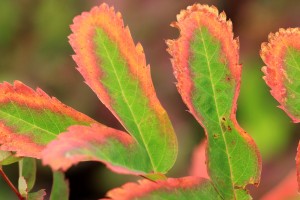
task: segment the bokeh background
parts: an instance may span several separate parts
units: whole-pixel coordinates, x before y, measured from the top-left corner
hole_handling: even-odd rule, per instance
[[[179,31],[169,26],[171,22],[176,20],[176,16],[180,10],[194,3],[200,3],[214,5],[221,11],[225,11],[227,15],[233,22],[234,34],[239,37],[241,57],[240,61],[243,65],[243,76],[237,114],[239,122],[244,129],[251,134],[258,145],[263,159],[263,169],[261,183],[258,189],[250,188],[255,199],[259,199],[270,191],[290,173],[294,173],[296,149],[299,139],[300,129],[299,125],[293,124],[283,111],[277,108],[278,103],[272,98],[267,87],[262,79],[263,73],[259,70],[264,65],[259,56],[261,42],[267,41],[267,37],[270,32],[275,32],[280,28],[295,27],[300,26],[300,0],[202,0],[196,1],[186,0],[182,1],[174,0],[109,0],[105,1],[87,0],[0,0],[0,82],[7,81],[11,83],[15,80],[19,80],[34,88],[39,87],[52,96],[56,97],[66,104],[109,126],[122,129],[120,125],[85,84],[82,78],[75,69],[76,64],[71,58],[73,52],[68,42],[67,36],[71,33],[69,26],[72,22],[73,17],[103,2],[107,3],[122,13],[125,23],[129,26],[135,42],[139,42],[143,45],[147,60],[150,65],[153,80],[159,99],[168,112],[177,134],[179,143],[179,155],[174,167],[168,175],[172,177],[181,177],[189,174],[193,152],[204,137],[204,131],[188,112],[176,90],[169,56],[166,52],[165,40],[178,38]],[[138,180],[132,176],[115,174],[106,169],[102,164],[94,162],[86,162],[73,167],[65,173],[70,182],[70,199],[97,199],[104,196],[107,191],[126,182]],[[52,178],[50,169],[39,164],[36,190],[43,188],[50,190]],[[15,199],[14,195],[0,178],[0,199]],[[17,165],[11,165],[3,168],[9,175],[13,182],[17,185]],[[296,183],[296,174],[293,179]]]

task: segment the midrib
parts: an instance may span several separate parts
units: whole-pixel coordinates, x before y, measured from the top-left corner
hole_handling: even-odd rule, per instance
[[[207,50],[205,41],[202,33],[202,29],[200,29],[201,40],[202,40],[203,45],[205,53],[205,57],[207,62],[208,71],[210,79],[209,78],[210,82],[212,88],[214,103],[218,118],[219,129],[222,133],[222,137],[225,144],[225,149],[227,157],[227,159],[229,166],[231,182],[232,190],[235,197],[233,181],[233,177],[231,165],[229,157],[229,151],[228,151],[226,138],[224,137],[224,133],[220,123],[220,116],[218,108],[218,104],[216,100],[216,96],[215,87],[212,81],[212,75],[211,70],[210,61],[208,58]]]
[[[122,96],[129,110],[136,127],[138,130],[138,131],[143,143],[142,145],[143,145],[146,151],[148,156],[153,170],[156,172],[156,168],[152,159],[152,157],[149,150],[148,146],[146,146],[146,143],[141,130],[140,127],[137,122],[136,117],[130,106],[130,105],[126,96],[124,93],[124,90],[120,81],[119,77],[118,77],[115,65],[110,55],[107,50],[106,46],[104,45],[102,40],[100,40],[101,42],[101,44],[105,50],[106,55],[113,69],[114,74],[117,80],[118,85],[120,89]]]

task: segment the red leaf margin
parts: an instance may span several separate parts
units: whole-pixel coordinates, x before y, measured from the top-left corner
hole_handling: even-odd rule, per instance
[[[67,132],[62,133],[58,135],[57,139],[49,143],[46,148],[42,151],[42,161],[44,165],[50,165],[53,170],[61,170],[66,171],[71,166],[83,161],[97,161],[105,164],[107,168],[117,173],[124,174],[140,175],[144,173],[136,171],[129,170],[119,166],[116,166],[106,161],[93,156],[88,156],[87,154],[83,154],[77,153],[73,155],[65,155],[71,150],[77,148],[85,148],[87,144],[103,144],[109,138],[113,138],[117,140],[126,146],[134,145],[135,141],[130,135],[122,131],[117,130],[100,124],[92,124],[90,127],[86,126],[75,125],[69,127]]]
[[[104,86],[100,83],[99,79],[103,74],[98,66],[99,61],[92,41],[90,41],[93,37],[95,33],[95,27],[101,27],[105,32],[110,34],[109,37],[117,44],[120,49],[120,53],[128,63],[130,73],[139,80],[139,83],[143,89],[143,91],[149,100],[149,104],[156,113],[164,113],[165,112],[160,103],[157,97],[151,78],[150,66],[146,64],[146,60],[142,45],[139,43],[135,45],[128,26],[124,27],[122,16],[120,12],[115,12],[113,7],[110,7],[104,3],[99,6],[92,8],[90,12],[84,12],[80,15],[74,18],[73,23],[71,26],[72,33],[69,37],[69,41],[75,52],[73,56],[74,61],[77,63],[78,67],[77,69],[84,78],[87,85],[91,88],[101,101],[114,115],[122,124],[122,121],[114,110],[111,105],[111,100]],[[160,120],[165,122],[164,115],[159,114]],[[178,144],[174,139],[174,143]]]
[[[290,112],[285,106],[286,90],[283,84],[286,77],[284,66],[284,60],[285,54],[287,50],[287,47],[292,47],[296,48],[300,50],[300,28],[290,28],[286,29],[279,29],[279,31],[274,34],[270,33],[268,37],[269,42],[262,43],[261,48],[260,55],[266,66],[263,67],[262,70],[265,75],[263,78],[268,86],[271,88],[271,94],[280,104],[278,107],[285,111],[290,118],[296,123],[300,122],[300,120],[291,114]]]
[[[146,103],[159,123],[155,128],[159,128],[160,133],[163,138],[160,143],[164,145],[164,150],[168,149],[165,154],[160,154],[155,152],[157,158],[164,160],[161,155],[165,155],[167,160],[172,160],[167,168],[162,170],[167,172],[174,163],[178,152],[178,142],[168,115],[158,100],[151,78],[150,66],[146,64],[145,56],[142,45],[139,43],[135,44],[131,36],[128,26],[124,26],[122,16],[120,12],[115,12],[113,7],[110,7],[104,3],[99,6],[94,7],[88,12],[84,12],[80,15],[74,18],[73,23],[71,26],[72,33],[69,37],[69,41],[76,54],[72,56],[78,66],[77,69],[81,74],[87,84],[94,92],[103,104],[107,107],[123,126],[133,137],[137,138],[128,124],[118,115],[121,113],[114,109],[114,99],[112,99],[101,80],[105,75],[104,71],[101,65],[101,56],[98,56],[96,51],[95,42],[93,42],[94,37],[98,28],[102,30],[118,48],[120,54],[127,64],[130,77],[134,79],[137,83],[137,87],[142,91],[142,95],[147,99]],[[152,145],[153,140],[152,138],[147,141],[143,141],[144,145]],[[149,154],[155,154],[146,147]],[[144,135],[148,132],[144,131],[139,133]],[[155,171],[159,166],[153,166]],[[157,161],[160,163],[165,163],[163,162]]]
[[[79,112],[65,105],[55,98],[48,95],[42,90],[38,87],[35,91],[21,82],[16,80],[13,85],[6,82],[0,84],[0,104],[11,102],[16,102],[20,104],[36,110],[42,110],[47,109],[53,112],[70,116],[74,119],[80,121],[90,123],[96,123],[94,120]],[[6,151],[12,151],[16,152],[16,156],[25,156],[29,157],[40,158],[40,153],[44,148],[45,146],[40,145],[33,143],[30,137],[19,135],[15,133],[0,120],[0,149]]]
[[[293,47],[300,50],[300,28],[289,28],[287,29],[279,29],[279,31],[275,33],[270,33],[268,37],[268,42],[262,43],[261,48],[260,55],[266,66],[263,67],[262,70],[265,75],[263,78],[271,90],[271,95],[278,101],[280,105],[278,107],[282,109],[292,120],[295,123],[299,123],[300,119],[293,115],[285,105],[286,101],[286,90],[284,86],[285,79],[288,78],[284,68],[284,60],[288,47]],[[296,158],[297,173],[298,185],[298,191],[300,191],[300,141],[299,143]]]
[[[172,190],[181,188],[182,189],[188,189],[195,186],[199,185],[205,181],[207,180],[205,179],[196,177],[188,176],[189,177],[177,178],[169,178],[166,180],[154,182],[146,179],[140,180],[136,183],[128,183],[124,184],[121,188],[116,188],[108,192],[106,196],[109,198],[104,198],[103,200],[115,199],[116,200],[129,200],[138,198],[143,196],[148,193],[161,189],[172,191]]]
[[[235,92],[232,103],[230,118],[239,134],[254,148],[258,166],[256,176],[253,178],[249,179],[249,183],[257,185],[259,184],[262,165],[262,159],[258,148],[253,138],[242,129],[238,123],[236,117],[237,101],[240,90],[241,74],[242,66],[239,62],[239,42],[238,38],[234,38],[231,21],[227,20],[225,12],[220,13],[216,7],[212,6],[197,4],[195,4],[182,11],[177,16],[177,22],[174,22],[170,25],[180,30],[180,37],[175,40],[167,40],[168,49],[167,49],[172,58],[171,60],[175,76],[177,80],[177,88],[183,100],[189,109],[190,112],[204,129],[206,135],[207,132],[205,127],[202,122],[203,121],[202,116],[199,116],[191,101],[191,94],[194,86],[191,80],[191,76],[189,68],[189,55],[190,57],[189,46],[190,42],[193,38],[194,31],[201,26],[205,26],[216,40],[220,42],[223,55],[229,63],[228,65],[233,78],[236,81]]]
[[[233,39],[232,24],[230,20],[226,21],[226,14],[223,12],[219,14],[217,7],[199,4],[195,4],[182,11],[177,16],[177,22],[174,22],[170,25],[180,30],[180,37],[176,40],[167,40],[168,51],[172,57],[171,61],[174,69],[174,74],[177,80],[177,88],[183,99],[186,104],[193,108],[192,104],[190,101],[191,92],[193,88],[193,84],[190,78],[189,64],[188,60],[190,55],[189,48],[190,41],[192,40],[194,31],[201,25],[207,27],[209,31],[216,39],[222,43],[222,51],[229,62],[229,67],[232,74],[237,83],[235,94],[233,102],[232,115],[233,120],[235,120],[235,115],[237,107],[236,103],[240,89],[241,70],[241,66],[239,63],[239,55],[238,51],[239,47],[239,43],[238,38]],[[202,125],[202,120],[197,117],[197,113],[194,109],[190,109],[191,113],[195,116],[198,122]],[[222,34],[219,33],[222,29]]]

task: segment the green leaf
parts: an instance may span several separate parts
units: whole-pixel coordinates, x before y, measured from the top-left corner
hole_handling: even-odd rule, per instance
[[[277,33],[269,35],[269,42],[262,44],[260,55],[266,65],[262,70],[265,74],[264,79],[266,83],[271,89],[271,93],[274,98],[280,103],[279,108],[285,111],[288,116],[292,119],[294,123],[300,123],[300,83],[299,79],[300,75],[300,28],[290,28],[288,29],[280,29]],[[296,158],[297,169],[298,185],[300,192],[300,143],[299,141],[298,152]]]
[[[71,165],[76,164],[81,161],[96,161],[103,162],[111,170],[118,173],[126,173],[146,176],[151,179],[164,178],[156,174],[152,174],[152,169],[145,151],[141,146],[137,145],[137,142],[129,135],[127,133],[98,124],[94,124],[90,127],[84,126],[70,126],[67,132],[60,134],[56,140],[52,141],[42,153],[43,163],[48,164],[55,170],[61,169],[64,170],[68,169]]]
[[[145,179],[140,181],[137,185],[137,183],[127,183],[120,188],[113,189],[107,193],[107,197],[112,200],[127,199],[146,200],[150,200],[155,199],[155,200],[178,199],[183,200],[200,199],[215,200],[222,199],[216,191],[214,187],[209,180],[193,177],[184,177],[182,178],[170,178],[166,180],[154,182]]]
[[[178,82],[177,88],[189,110],[197,120],[204,127],[207,137],[207,148],[206,152],[207,158],[208,172],[212,181],[222,198],[227,199],[247,199],[251,198],[248,193],[244,190],[247,184],[259,184],[261,168],[261,159],[257,147],[252,139],[238,124],[236,120],[236,103],[240,87],[241,71],[241,66],[239,64],[238,41],[233,39],[232,26],[231,22],[226,20],[226,16],[223,12],[219,15],[215,7],[196,4],[183,11],[177,16],[178,22],[172,25],[180,28],[180,38],[173,41],[168,41],[169,51],[172,56],[172,62],[175,76]]]
[[[263,43],[262,48],[260,53],[262,58],[266,65],[262,70],[266,76],[264,78],[267,84],[271,89],[271,93],[274,98],[280,103],[279,107],[285,111],[295,123],[300,122],[300,83],[299,79],[300,73],[300,46],[299,42],[300,34],[300,28],[296,28],[292,29],[286,29],[288,30],[281,29],[275,34],[269,34],[269,43]]]
[[[24,177],[23,176],[19,176],[18,183],[18,189],[20,193],[23,197],[27,197],[28,191],[27,183]]]
[[[23,158],[23,159],[19,161],[19,177],[22,177],[22,181],[23,183],[23,178],[26,182],[27,188],[26,187],[27,192],[30,192],[33,187],[35,183],[36,177],[36,171],[37,169],[36,164],[36,160],[32,158]]]
[[[44,200],[44,196],[46,196],[46,193],[44,189],[42,189],[36,192],[30,193],[29,192],[27,199],[28,200]]]
[[[77,68],[83,76],[86,82],[91,88],[102,102],[116,117],[130,134],[134,145],[133,149],[139,153],[131,153],[132,149],[127,149],[123,147],[114,148],[110,147],[110,154],[115,155],[115,151],[127,152],[118,156],[119,162],[127,162],[128,158],[127,155],[133,155],[142,158],[142,163],[137,170],[146,173],[166,173],[173,165],[176,159],[177,153],[177,140],[172,126],[168,116],[157,98],[152,82],[150,74],[150,68],[146,64],[145,57],[142,46],[139,44],[135,45],[131,36],[128,27],[124,28],[123,21],[120,13],[115,13],[113,8],[109,8],[105,3],[100,6],[95,7],[89,12],[75,18],[74,23],[71,27],[73,33],[70,37],[70,42],[76,53],[74,59],[79,67]],[[108,157],[103,160],[118,160],[108,154]]]
[[[64,173],[60,172],[53,172],[53,180],[52,187],[51,191],[50,200],[58,200],[56,199],[63,200],[68,200],[69,198],[69,185],[67,181],[66,181],[64,177]]]
[[[17,81],[12,85],[5,83],[0,84],[0,149],[7,151],[15,151],[17,156],[23,156],[40,158],[40,153],[49,142],[56,138],[58,134],[66,130],[71,125],[77,124],[86,125],[93,123],[95,123],[95,121],[75,110],[61,103],[61,102],[54,98],[49,97],[46,93],[39,89],[35,91],[18,81]]]
[[[23,158],[15,157],[13,152],[4,151],[0,150],[0,165],[9,165],[13,163],[17,162],[21,159]]]

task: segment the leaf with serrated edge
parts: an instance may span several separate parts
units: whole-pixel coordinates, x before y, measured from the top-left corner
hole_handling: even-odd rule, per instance
[[[51,192],[50,196],[50,200],[58,200],[56,199],[63,200],[68,200],[69,198],[69,183],[66,179],[65,181],[64,173],[57,171],[59,172],[53,172],[53,180]]]
[[[299,79],[300,75],[300,28],[290,28],[288,29],[281,29],[273,35],[273,33],[269,34],[269,42],[262,44],[260,53],[261,57],[266,65],[262,69],[265,75],[264,77],[263,77],[266,83],[271,89],[271,93],[274,98],[278,101],[280,105],[278,107],[285,111],[289,117],[293,120],[294,123],[300,123],[300,83]],[[297,156],[296,157],[297,171],[299,190],[300,192],[300,154],[299,150],[300,146],[300,143],[299,143]]]
[[[137,143],[129,134],[98,124],[94,124],[90,127],[82,126],[73,126],[69,127],[68,131],[59,135],[57,140],[52,141],[42,153],[43,163],[51,166],[55,170],[60,169],[64,170],[68,169],[71,165],[76,164],[81,161],[99,161],[104,163],[110,169],[115,172],[120,173],[140,175],[144,175],[151,173],[152,169],[148,159],[147,159],[145,150],[137,144]]]
[[[238,124],[236,120],[236,103],[239,93],[241,74],[241,65],[239,64],[238,41],[233,39],[232,26],[231,21],[226,21],[226,16],[224,12],[218,15],[218,10],[214,7],[210,7],[206,5],[195,4],[180,13],[177,17],[178,22],[171,24],[180,29],[180,37],[176,40],[170,40],[167,42],[169,47],[168,51],[172,56],[172,62],[175,76],[178,82],[177,88],[189,110],[197,120],[204,127],[207,137],[207,154],[208,173],[213,183],[218,191],[224,199],[249,198],[243,189],[249,184],[258,184],[260,178],[261,166],[261,159],[257,148],[253,140]]]
[[[69,126],[77,124],[84,125],[88,125],[95,122],[95,121],[81,113],[63,104],[55,98],[49,96],[39,88],[35,91],[18,81],[15,81],[14,85],[10,85],[9,83],[4,83],[0,84],[0,149],[6,151],[15,151],[17,156],[25,156],[29,157],[40,158],[40,152],[49,142],[56,138],[58,134],[66,130]]]
[[[289,29],[280,29],[277,33],[269,35],[269,43],[262,43],[260,54],[262,58],[266,65],[262,69],[265,75],[264,79],[267,84],[271,89],[271,93],[274,98],[280,103],[279,108],[283,109],[294,122],[296,123],[300,122],[300,92],[299,88],[300,82],[298,79],[300,75],[300,28],[291,28]]]
[[[74,19],[74,23],[71,27],[73,33],[70,37],[70,43],[76,53],[73,57],[79,67],[77,68],[84,78],[86,82],[95,93],[101,101],[117,118],[138,144],[139,148],[144,149],[144,155],[147,159],[152,172],[157,172],[166,173],[174,164],[177,154],[177,140],[172,126],[168,116],[157,98],[150,75],[150,67],[146,65],[145,56],[141,44],[135,45],[128,28],[124,26],[121,14],[105,4],[103,4],[98,7],[94,7],[90,12],[86,12]]]
[[[209,180],[193,177],[184,177],[182,178],[168,178],[167,180],[154,182],[145,179],[141,180],[137,183],[127,183],[120,188],[113,189],[107,193],[107,198],[115,200],[126,200],[137,199],[141,200],[164,199],[178,199],[182,200],[201,199],[212,199],[217,200],[221,198]]]

